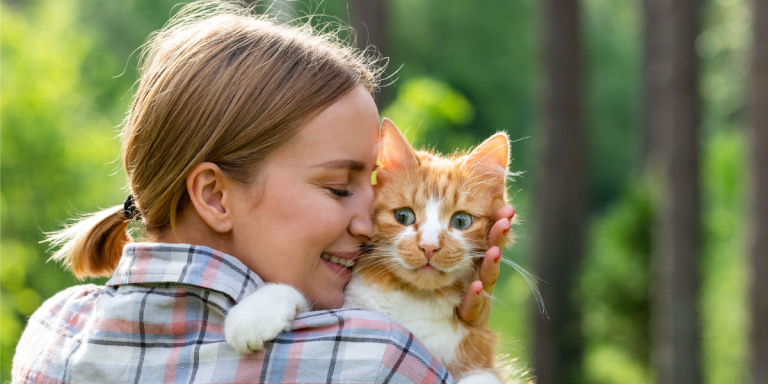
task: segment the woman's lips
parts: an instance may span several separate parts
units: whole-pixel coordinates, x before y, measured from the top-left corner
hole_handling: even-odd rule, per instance
[[[352,268],[340,265],[324,259],[321,259],[324,264],[339,278],[350,278],[352,274]]]
[[[331,254],[323,252],[321,255],[321,258],[326,261],[342,266],[349,268],[353,267],[355,265],[354,254],[342,254],[342,256],[353,256],[351,257],[340,257],[339,254]]]

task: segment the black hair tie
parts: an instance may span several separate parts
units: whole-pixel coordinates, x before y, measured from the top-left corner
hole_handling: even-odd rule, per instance
[[[127,220],[141,220],[141,214],[139,210],[135,204],[132,194],[129,194],[124,203],[123,212],[124,215]]]

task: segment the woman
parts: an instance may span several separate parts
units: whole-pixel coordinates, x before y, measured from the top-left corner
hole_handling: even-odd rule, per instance
[[[316,33],[309,27],[278,26],[236,4],[205,2],[187,6],[146,44],[140,83],[124,125],[123,158],[131,192],[124,204],[93,214],[54,236],[51,241],[62,247],[53,257],[66,263],[77,276],[113,276],[104,287],[88,285],[69,288],[48,300],[30,319],[17,348],[13,370],[13,382],[352,382],[452,382],[445,371],[408,331],[381,314],[357,310],[338,310],[351,270],[320,258],[324,252],[342,259],[354,259],[373,232],[370,211],[374,193],[370,181],[375,165],[379,119],[372,95],[378,83],[376,64],[330,35]],[[222,326],[228,309],[267,282],[290,284],[301,290],[319,311],[305,314],[263,352],[240,356],[225,343]],[[474,294],[468,295],[459,313],[467,322],[487,322],[489,305]],[[487,252],[482,281],[490,293],[499,270],[492,260],[500,254],[496,246]],[[512,207],[504,207],[490,235],[494,244],[508,228]],[[142,243],[133,243],[127,233],[131,221],[138,219]]]

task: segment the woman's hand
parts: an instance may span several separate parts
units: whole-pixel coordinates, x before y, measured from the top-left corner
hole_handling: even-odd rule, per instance
[[[511,226],[511,221],[515,213],[514,209],[508,205],[499,209],[495,214],[496,221],[489,234],[489,243],[491,247],[486,253],[480,271],[480,280],[475,281],[471,284],[458,309],[458,314],[460,318],[471,325],[484,327],[488,325],[490,315],[491,303],[482,293],[484,292],[491,296],[500,271],[501,250],[505,247],[506,235]]]

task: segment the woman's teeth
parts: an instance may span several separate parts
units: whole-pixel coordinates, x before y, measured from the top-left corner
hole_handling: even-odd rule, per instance
[[[321,256],[323,259],[342,266],[349,268],[353,267],[355,265],[355,261],[351,259],[345,259],[332,256],[326,253],[322,253]]]

